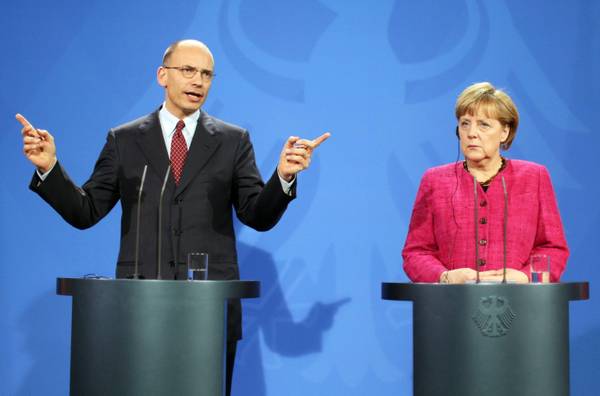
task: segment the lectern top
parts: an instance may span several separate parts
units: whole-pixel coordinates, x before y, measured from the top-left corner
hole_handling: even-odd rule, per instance
[[[589,282],[574,282],[539,284],[514,284],[490,283],[468,284],[449,284],[427,283],[400,283],[384,282],[382,285],[382,299],[391,300],[406,300],[413,301],[433,295],[441,294],[463,295],[467,296],[471,294],[488,293],[507,293],[511,294],[516,293],[544,293],[556,295],[562,295],[565,300],[585,300],[589,299]]]
[[[161,280],[105,279],[63,278],[57,278],[57,295],[72,295],[94,292],[115,292],[121,294],[134,294],[147,295],[148,293],[168,296],[177,295],[202,299],[257,298],[260,294],[260,281],[222,280],[191,281],[181,280]]]

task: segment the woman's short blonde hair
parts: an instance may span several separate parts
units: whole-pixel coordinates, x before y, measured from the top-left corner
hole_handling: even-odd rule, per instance
[[[509,149],[515,137],[519,122],[519,115],[516,107],[510,96],[503,91],[495,88],[493,85],[487,82],[480,82],[469,86],[461,93],[457,99],[455,107],[455,113],[457,120],[466,114],[474,116],[480,111],[487,117],[498,120],[502,125],[509,127],[509,133],[507,139],[499,145],[504,151]]]

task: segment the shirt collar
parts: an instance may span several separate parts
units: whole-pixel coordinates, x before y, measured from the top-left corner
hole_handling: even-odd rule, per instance
[[[170,138],[174,132],[179,119],[167,110],[165,103],[163,101],[163,105],[159,111],[159,117],[161,124],[163,127],[163,134]],[[183,119],[185,126],[183,130],[184,135],[193,136],[200,116],[200,108],[193,113]]]

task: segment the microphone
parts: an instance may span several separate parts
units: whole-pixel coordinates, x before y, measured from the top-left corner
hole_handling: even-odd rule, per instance
[[[166,171],[161,190],[159,199],[158,216],[158,237],[157,260],[157,279],[161,279],[161,268],[162,246],[162,215],[163,199],[166,186],[169,176],[171,168],[171,165],[169,165]]]
[[[503,276],[502,283],[506,283],[507,261],[507,232],[508,210],[508,200],[506,183],[504,178],[502,174],[501,179],[503,188],[504,200],[504,205],[503,228]]]
[[[475,238],[475,256],[476,278],[476,283],[480,283],[480,279],[479,256],[479,244],[478,221],[478,184],[477,180],[475,176],[473,176],[474,186],[474,216]]]
[[[139,251],[140,233],[140,229],[141,211],[143,190],[147,169],[147,165],[144,165],[144,167],[140,183],[138,194],[137,206],[136,223],[136,237],[135,246],[134,273],[132,276],[133,279],[142,279],[141,275],[138,273],[139,269]]]

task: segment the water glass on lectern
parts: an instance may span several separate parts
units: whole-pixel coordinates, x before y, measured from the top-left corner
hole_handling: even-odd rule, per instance
[[[192,252],[187,254],[188,280],[208,280],[208,254],[203,252]]]
[[[531,283],[550,283],[550,256],[543,254],[538,254],[530,256]]]

